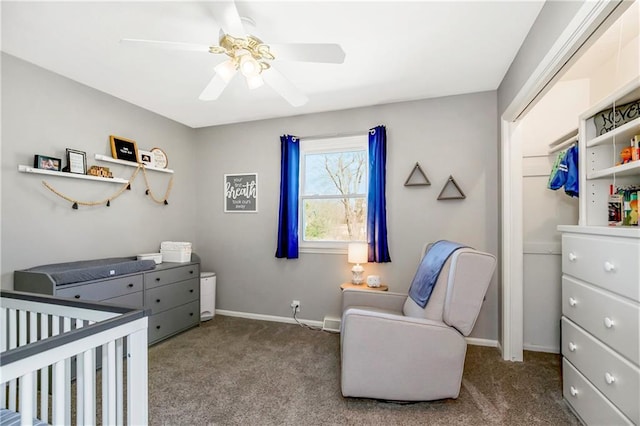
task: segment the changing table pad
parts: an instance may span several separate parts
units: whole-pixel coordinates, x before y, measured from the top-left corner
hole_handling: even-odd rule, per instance
[[[34,272],[46,274],[50,276],[57,286],[79,282],[89,281],[98,279],[111,277],[154,269],[156,265],[154,260],[150,259],[146,260],[139,260],[135,257],[123,257],[119,258],[111,258],[92,260],[77,261],[65,263],[61,263],[39,266],[24,270],[24,272]]]

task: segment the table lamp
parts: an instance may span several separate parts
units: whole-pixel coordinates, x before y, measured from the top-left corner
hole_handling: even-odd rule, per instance
[[[363,263],[367,263],[368,259],[368,243],[349,243],[348,248],[348,262],[355,264],[352,269],[352,284],[362,284],[364,281],[363,276],[364,268],[359,264]]]

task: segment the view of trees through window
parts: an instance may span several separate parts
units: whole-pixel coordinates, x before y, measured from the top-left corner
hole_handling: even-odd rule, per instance
[[[317,153],[309,153],[304,156],[304,176],[302,192],[302,199],[303,241],[366,241],[367,161],[367,154],[365,150]]]

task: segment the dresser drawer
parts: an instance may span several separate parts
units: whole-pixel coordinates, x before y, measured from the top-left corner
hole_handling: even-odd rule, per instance
[[[562,322],[562,339],[563,345],[562,354],[574,366],[602,393],[628,417],[636,424],[640,424],[640,418],[638,402],[640,398],[640,369],[627,361],[569,320],[563,317]]]
[[[118,305],[128,306],[129,307],[142,308],[144,300],[143,296],[143,292],[136,292],[138,293],[133,293],[109,299],[102,300],[102,302],[110,303]]]
[[[565,233],[562,237],[563,254],[562,261],[562,269],[565,274],[569,274],[613,292],[630,298],[636,301],[640,301],[640,284],[640,242],[625,238],[620,238],[601,236],[585,236]]]
[[[626,417],[601,393],[565,359],[563,359],[563,395],[565,399],[573,408],[586,425],[632,425],[633,423]]]
[[[57,288],[55,296],[66,297],[87,300],[99,301],[113,298],[128,294],[142,291],[143,287],[143,279],[142,274],[137,274],[126,277],[103,280],[89,284],[84,284],[72,287]]]
[[[173,307],[187,303],[191,301],[198,300],[199,296],[199,279],[191,279],[184,281],[159,287],[155,287],[146,291],[145,298],[145,308],[152,308],[152,315],[164,311]]]
[[[564,315],[635,364],[640,364],[639,334],[640,330],[640,305],[636,303],[620,297],[593,286],[587,285],[567,276],[562,277],[562,311]]]
[[[189,265],[149,272],[144,274],[145,286],[147,289],[193,278],[199,279],[199,264],[189,264]]]
[[[199,324],[199,300],[188,304],[177,307],[149,317],[148,334],[148,340],[150,344],[162,339],[170,335]]]

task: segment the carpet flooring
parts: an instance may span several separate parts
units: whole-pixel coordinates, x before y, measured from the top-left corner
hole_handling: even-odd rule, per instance
[[[306,329],[297,325],[253,320],[218,315],[208,322],[149,348],[149,422],[153,425],[538,425],[579,425],[578,421],[562,400],[560,356],[552,354],[525,352],[524,363],[503,362],[497,349],[477,346],[468,347],[461,391],[458,399],[406,404],[342,397],[340,391],[339,335]]]

